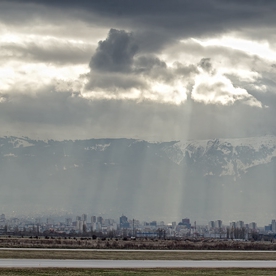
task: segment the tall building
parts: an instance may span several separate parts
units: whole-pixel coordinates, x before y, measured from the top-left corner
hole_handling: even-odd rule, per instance
[[[97,222],[101,224],[102,226],[103,222],[103,217],[99,216],[98,218],[97,216]]]
[[[185,224],[190,224],[190,219],[188,218],[184,218],[183,220],[182,218],[182,223]]]
[[[186,228],[190,229],[191,228],[190,219],[188,218],[183,218],[185,219],[181,219],[183,220],[177,225],[186,226]]]
[[[128,220],[129,219],[125,216],[123,214],[120,218],[120,228],[129,228],[130,226]]]
[[[273,219],[271,225],[272,225],[271,229],[272,227],[272,232],[276,233],[276,221],[274,220]]]
[[[236,224],[236,228],[243,228],[244,226],[244,221],[237,221]]]
[[[97,222],[96,216],[91,216],[91,222],[92,224]]]
[[[80,230],[81,228],[82,221],[80,220],[76,220],[76,225],[75,229],[76,231],[81,232]]]
[[[269,226],[265,226],[265,231],[267,232],[272,231],[272,224],[267,225]]]
[[[87,215],[86,214],[82,214],[82,221],[87,221]]]
[[[249,222],[249,229],[254,230],[258,229],[257,228],[257,224],[255,222],[251,222],[250,224]]]
[[[214,223],[215,228],[221,228],[222,226],[222,221],[220,220],[216,220]]]
[[[79,223],[79,229],[78,229],[81,234],[83,231],[83,229],[84,221],[80,220]]]
[[[66,218],[66,221],[65,219],[66,226],[71,226],[72,224],[72,218]]]
[[[211,229],[215,227],[215,225],[214,221],[209,221],[208,224],[208,229]]]
[[[231,222],[230,224],[230,228],[236,228],[236,222]]]

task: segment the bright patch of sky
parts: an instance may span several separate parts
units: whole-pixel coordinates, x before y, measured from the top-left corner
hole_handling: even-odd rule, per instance
[[[269,43],[266,41],[254,41],[228,36],[223,36],[219,38],[205,39],[200,39],[192,38],[194,41],[200,44],[205,47],[212,46],[220,46],[233,49],[239,50],[251,55],[256,55],[262,58],[266,59],[270,61],[276,60],[276,51],[275,51],[271,48]]]

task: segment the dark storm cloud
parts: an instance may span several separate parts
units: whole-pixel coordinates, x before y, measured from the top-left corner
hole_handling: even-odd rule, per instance
[[[147,82],[145,79],[153,81],[162,81],[168,84],[180,75],[184,75],[188,76],[191,71],[195,72],[195,66],[190,67],[184,66],[179,62],[175,64],[175,68],[169,68],[165,62],[153,54],[139,53],[139,46],[132,33],[121,30],[111,29],[106,39],[99,42],[96,50],[90,61],[91,72],[87,74],[88,82],[85,89],[93,89],[98,88],[105,89],[109,89],[108,94],[114,93],[117,94],[123,92],[122,89],[126,91],[131,88],[135,88],[140,90],[148,88]]]
[[[152,20],[152,22],[161,22],[163,16],[170,16],[177,19],[171,23],[177,22],[181,17],[197,15],[202,15],[203,19],[208,17],[213,19],[213,22],[224,18],[224,21],[231,19],[233,21],[236,19],[247,19],[264,13],[276,7],[275,0],[269,0],[264,1],[256,0],[245,0],[241,1],[237,0],[199,0],[195,1],[191,0],[177,0],[173,1],[169,0],[153,0],[149,1],[145,0],[136,1],[120,0],[108,0],[104,1],[90,0],[81,0],[77,1],[73,0],[64,1],[48,0],[11,0],[11,2],[26,3],[32,3],[64,9],[83,9],[96,12],[102,15],[111,16],[115,18],[132,17],[136,17],[144,15],[141,20],[145,18],[149,15],[158,17],[159,15],[161,18],[148,18],[148,20]],[[163,25],[170,25],[163,22]]]
[[[136,71],[139,72],[147,72],[157,67],[163,68],[167,68],[167,66],[165,62],[161,60],[157,57],[152,55],[148,56],[146,56],[145,55],[137,58],[137,59],[135,62]]]
[[[257,0],[246,0],[242,1],[230,0],[177,0],[173,1],[169,0],[153,0],[149,1],[145,0],[136,1],[120,0],[115,0],[101,1],[93,0],[67,1],[41,0],[17,0],[12,2],[41,4],[46,6],[50,6],[65,10],[68,9],[81,9],[91,11],[100,15],[113,18],[117,20],[123,20],[131,17],[135,23],[145,24],[150,23],[154,26],[160,26],[168,29],[172,29],[176,28],[184,32],[189,28],[202,32],[209,28],[218,30],[223,28],[227,28],[227,24],[237,26],[242,22],[248,22],[248,24],[258,21],[259,24],[265,24],[275,12],[276,4],[274,0],[261,1]],[[262,16],[262,23],[257,19]],[[170,22],[163,20],[170,18]],[[220,22],[225,26],[216,24]],[[190,23],[188,26],[182,23]]]
[[[133,67],[135,68],[133,70],[135,74],[140,75],[144,77],[149,78],[152,80],[159,81],[164,81],[168,83],[169,83],[174,80],[177,75],[175,75],[175,70],[168,67],[166,63],[166,62],[153,55],[141,55],[135,59]]]
[[[131,33],[128,33],[122,30],[111,29],[106,40],[99,42],[95,53],[92,58],[90,62],[90,67],[94,69],[103,71],[120,72],[128,72],[131,68],[133,60],[134,55],[138,52],[138,46],[133,37]]]
[[[172,83],[178,78],[188,78],[193,73],[197,73],[197,65],[184,65],[178,61],[172,67],[168,67],[165,61],[152,54],[142,53],[139,52],[139,46],[133,36],[133,34],[122,30],[111,29],[106,39],[99,42],[96,50],[90,61],[90,66],[91,72],[86,75],[88,82],[85,88],[88,90],[94,90],[99,88],[101,92],[104,90],[109,94],[118,94],[128,92],[132,88],[140,90],[150,89],[149,83],[156,81],[164,82],[167,84]],[[208,61],[206,59],[205,66],[208,66]]]
[[[145,0],[138,1],[118,0],[100,1],[94,0],[88,1],[62,1],[30,0],[24,1],[16,0],[10,2],[17,3],[31,3],[35,5],[38,13],[44,10],[38,5],[54,9],[56,14],[60,13],[62,17],[68,13],[72,18],[104,26],[111,26],[117,29],[125,29],[132,30],[137,38],[141,42],[139,44],[142,50],[152,52],[162,48],[165,45],[177,39],[190,37],[209,36],[216,34],[220,34],[231,31],[242,32],[244,28],[249,35],[251,31],[254,38],[263,37],[265,33],[265,38],[274,34],[273,27],[269,32],[258,32],[258,29],[268,28],[276,23],[275,17],[276,5],[276,1],[261,1],[255,0],[249,1],[207,0],[177,0],[173,1],[169,0],[153,0],[149,1]]]

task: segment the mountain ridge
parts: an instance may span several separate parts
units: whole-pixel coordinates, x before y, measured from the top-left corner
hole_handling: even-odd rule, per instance
[[[234,139],[217,139],[194,141],[148,142],[143,140],[120,138],[122,139],[97,139],[56,141],[52,140],[45,141],[14,137],[0,137],[0,173],[1,177],[0,210],[19,209],[23,212],[35,209],[43,211],[51,206],[74,213],[78,210],[85,212],[90,209],[97,213],[119,214],[128,212],[137,217],[146,216],[154,217],[158,216],[162,221],[169,217],[196,216],[202,219],[213,219],[233,216],[238,219],[242,219],[241,214],[247,217],[253,216],[252,211],[258,202],[265,207],[258,216],[263,219],[274,214],[274,200],[276,193],[275,181],[276,177],[276,136],[265,136],[256,138]]]

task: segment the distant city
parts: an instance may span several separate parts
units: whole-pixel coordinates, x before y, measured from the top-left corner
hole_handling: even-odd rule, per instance
[[[120,216],[118,219],[110,218],[104,218],[101,216],[89,216],[85,213],[74,218],[70,217],[63,219],[56,219],[50,217],[46,218],[24,218],[6,217],[4,213],[0,217],[0,235],[14,235],[59,236],[81,236],[102,237],[119,237],[142,238],[183,238],[188,237],[201,238],[234,239],[240,239],[244,240],[251,239],[259,239],[264,236],[268,236],[272,237],[276,236],[276,220],[272,220],[271,223],[263,227],[258,227],[255,222],[246,223],[242,221],[231,222],[225,225],[222,220],[209,221],[207,225],[197,225],[196,221],[191,221],[190,218],[184,218],[178,222],[165,223],[164,221],[155,221],[143,222],[136,219],[131,219],[124,215]]]

